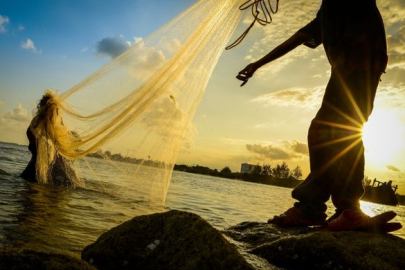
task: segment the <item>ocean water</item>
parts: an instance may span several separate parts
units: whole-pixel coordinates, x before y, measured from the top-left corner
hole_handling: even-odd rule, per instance
[[[67,254],[78,257],[85,246],[92,243],[103,233],[110,229],[135,216],[167,211],[173,209],[188,211],[200,215],[216,228],[220,230],[244,221],[266,222],[271,217],[284,211],[293,204],[293,200],[290,196],[291,189],[200,175],[178,172],[174,171],[167,197],[166,204],[162,206],[152,206],[141,194],[135,197],[118,195],[110,191],[120,189],[120,181],[107,175],[102,186],[99,181],[92,180],[90,175],[86,179],[86,188],[69,189],[65,188],[29,183],[18,177],[30,159],[30,154],[26,147],[10,144],[0,143],[0,169],[11,175],[0,175],[0,247],[5,246],[16,247]],[[405,206],[394,207],[362,202],[362,208],[367,214],[374,215],[389,210],[395,210],[398,214],[394,221],[405,223]],[[405,228],[393,234],[405,239]],[[328,214],[332,214],[334,208],[330,205]]]

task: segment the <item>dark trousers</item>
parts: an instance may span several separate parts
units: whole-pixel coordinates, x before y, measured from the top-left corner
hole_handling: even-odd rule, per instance
[[[365,160],[361,129],[371,113],[378,83],[381,75],[381,71],[357,71],[348,73],[346,70],[332,69],[331,77],[327,85],[321,107],[316,116],[311,123],[308,134],[308,142],[311,173],[303,182],[292,191],[292,197],[300,201],[294,206],[300,206],[309,212],[326,212],[326,203],[331,197],[337,212],[347,209],[359,209],[359,200],[364,191],[362,182],[364,177]]]

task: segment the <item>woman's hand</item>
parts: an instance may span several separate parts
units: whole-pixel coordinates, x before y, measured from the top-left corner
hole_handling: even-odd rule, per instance
[[[252,63],[248,65],[244,68],[244,69],[240,71],[236,77],[238,79],[242,81],[244,82],[241,85],[241,87],[246,84],[251,77],[252,77],[255,72],[259,67],[256,63]]]

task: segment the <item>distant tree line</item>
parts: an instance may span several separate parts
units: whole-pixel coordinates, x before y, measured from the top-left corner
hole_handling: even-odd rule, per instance
[[[268,164],[261,166],[257,165],[252,173],[248,173],[232,172],[230,168],[227,166],[220,170],[198,165],[174,165],[174,170],[192,173],[232,179],[236,179],[251,182],[288,187],[295,187],[301,182],[302,174],[302,169],[298,166],[292,170],[288,166],[286,162],[281,163],[283,164],[278,164],[273,167]],[[135,164],[142,164],[146,166],[150,166],[162,168],[166,167],[165,163],[161,161],[152,160],[149,156],[148,159],[142,159],[124,156],[120,153],[114,154],[109,151],[104,151],[100,149],[97,152],[89,154],[88,157]]]
[[[270,167],[272,166],[268,164],[266,164],[262,166],[256,166],[255,169],[255,174],[271,176],[277,178],[282,178],[286,179],[291,178],[298,180],[302,179],[302,171],[300,167],[298,166],[291,170],[288,166],[286,162],[281,163],[283,164],[278,164],[274,167]]]
[[[165,166],[165,163],[161,161],[153,160],[149,157],[147,158],[149,159],[136,158],[125,156],[124,157],[121,153],[115,154],[114,154],[107,150],[105,152],[100,149],[97,152],[88,154],[87,156],[90,157],[101,159],[109,160],[128,163],[137,164],[142,164],[146,166],[150,166],[162,168]]]
[[[174,170],[186,172],[213,176],[232,179],[237,179],[245,181],[287,187],[294,187],[298,185],[301,181],[302,175],[302,169],[298,166],[292,170],[289,168],[286,162],[281,163],[283,164],[278,164],[273,167],[268,164],[261,166],[257,165],[252,173],[248,173],[232,172],[230,168],[226,166],[219,171],[216,169],[211,169],[211,168],[198,165],[175,165]]]

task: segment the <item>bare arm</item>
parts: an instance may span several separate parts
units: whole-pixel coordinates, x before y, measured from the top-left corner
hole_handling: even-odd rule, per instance
[[[266,55],[262,58],[256,62],[252,63],[247,66],[241,71],[239,73],[236,78],[243,81],[242,86],[248,81],[250,77],[252,77],[256,70],[265,65],[281,57],[312,38],[310,35],[301,32],[297,32],[288,39],[271,51]]]

